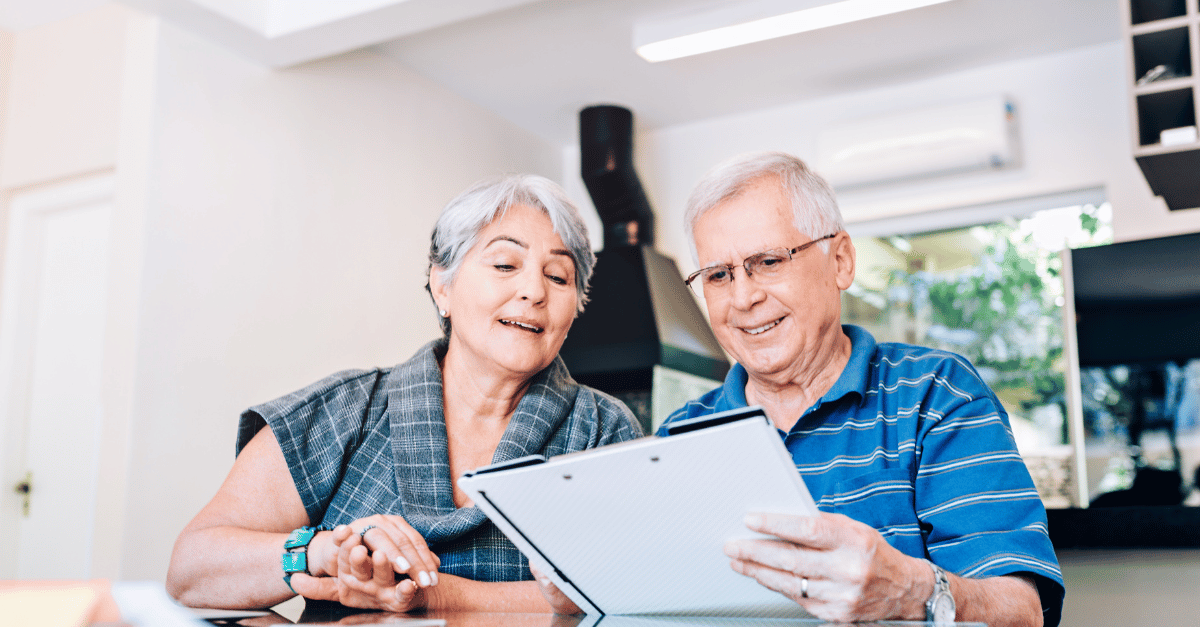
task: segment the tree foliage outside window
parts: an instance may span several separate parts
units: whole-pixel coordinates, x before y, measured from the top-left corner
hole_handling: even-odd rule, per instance
[[[1029,217],[1009,219],[967,229],[982,246],[976,264],[941,271],[936,264],[927,271],[922,263],[888,269],[886,284],[873,290],[880,318],[902,315],[911,319],[915,333],[905,338],[885,338],[917,343],[958,353],[969,359],[1010,410],[1034,422],[1038,429],[1053,431],[1049,438],[1059,443],[1067,443],[1062,323],[1063,289],[1060,250],[1065,246],[1088,246],[1111,242],[1108,205],[1089,205],[1040,212]],[[934,255],[932,251],[911,251],[908,257]],[[915,241],[921,235],[900,236]]]
[[[1062,377],[1054,365],[1062,356],[1061,316],[1055,298],[1061,295],[1061,261],[1041,250],[1024,250],[1029,241],[1015,238],[1016,231],[1010,224],[1001,223],[979,228],[991,241],[986,247],[979,267],[957,275],[940,276],[925,272],[893,271],[890,284],[909,289],[891,290],[892,295],[910,295],[906,302],[892,302],[907,308],[914,317],[927,318],[930,325],[925,336],[938,346],[964,355],[973,362],[993,388],[1002,390],[1021,389],[1033,393],[1022,404],[1023,410],[1061,400],[1063,390]]]

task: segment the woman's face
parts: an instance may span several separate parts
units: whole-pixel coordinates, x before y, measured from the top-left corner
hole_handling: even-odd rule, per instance
[[[577,306],[574,262],[562,240],[554,231],[550,219],[544,212],[526,205],[515,205],[482,230],[476,243],[465,256],[452,284],[444,284],[436,268],[430,279],[436,303],[451,319],[450,350],[459,350],[478,367],[493,368],[502,376],[531,376],[550,364],[558,352],[574,319]]]

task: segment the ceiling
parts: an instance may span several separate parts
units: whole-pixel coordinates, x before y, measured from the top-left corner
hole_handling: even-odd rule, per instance
[[[1115,41],[1120,37],[1119,0],[958,0],[897,14],[653,65],[635,55],[631,46],[634,23],[659,20],[729,3],[712,0],[336,0],[122,0],[126,4],[161,16],[266,65],[280,67],[369,46],[554,144],[574,143],[577,111],[590,103],[624,104],[635,112],[640,129],[658,128],[844,93],[904,83],[985,65]],[[18,31],[105,3],[101,0],[0,0],[0,28]],[[801,8],[829,0],[795,0]]]
[[[0,29],[12,32],[18,32],[69,17],[98,7],[108,3],[107,0],[0,0]]]
[[[569,2],[539,2],[379,45],[381,51],[526,128],[557,142],[574,141],[576,111],[589,104],[614,103],[632,108],[644,128],[668,126],[846,92],[892,85],[1003,61],[1118,40],[1120,35],[1117,0],[959,0],[898,14],[673,61],[650,64],[634,54],[631,45],[633,22],[712,3],[693,0],[577,0]]]

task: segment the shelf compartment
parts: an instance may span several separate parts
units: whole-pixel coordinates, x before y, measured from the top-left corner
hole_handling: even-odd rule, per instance
[[[1195,99],[1191,88],[1138,95],[1136,101],[1140,146],[1159,144],[1162,130],[1196,125]]]
[[[1169,18],[1182,16],[1186,14],[1186,0],[1130,0],[1131,24],[1140,24]]]
[[[1132,39],[1132,47],[1134,62],[1135,82],[1160,65],[1167,67],[1168,75],[1173,74],[1172,78],[1190,77],[1192,73],[1191,51],[1188,26],[1136,35]]]
[[[1200,148],[1138,157],[1136,159],[1153,193],[1163,198],[1171,211],[1200,207],[1200,160]]]

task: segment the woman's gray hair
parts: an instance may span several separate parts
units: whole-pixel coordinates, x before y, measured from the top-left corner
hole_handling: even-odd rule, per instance
[[[685,212],[685,227],[694,262],[699,263],[696,247],[694,229],[700,218],[718,205],[740,194],[749,186],[763,177],[774,176],[779,179],[787,196],[791,198],[794,225],[802,233],[813,239],[845,230],[845,225],[832,187],[797,157],[783,152],[758,152],[740,155],[719,164],[705,174],[688,199]],[[817,245],[824,253],[829,251],[829,241]]]
[[[550,218],[554,231],[563,241],[574,263],[577,298],[577,312],[582,312],[587,301],[587,292],[596,257],[592,251],[586,225],[577,209],[560,186],[549,179],[537,175],[515,174],[480,181],[455,197],[443,209],[432,231],[427,276],[435,268],[440,269],[442,282],[452,284],[466,254],[475,244],[481,231],[515,205],[526,205],[543,211]],[[450,320],[439,315],[439,322],[445,335],[450,335]],[[432,294],[428,281],[425,289]]]

